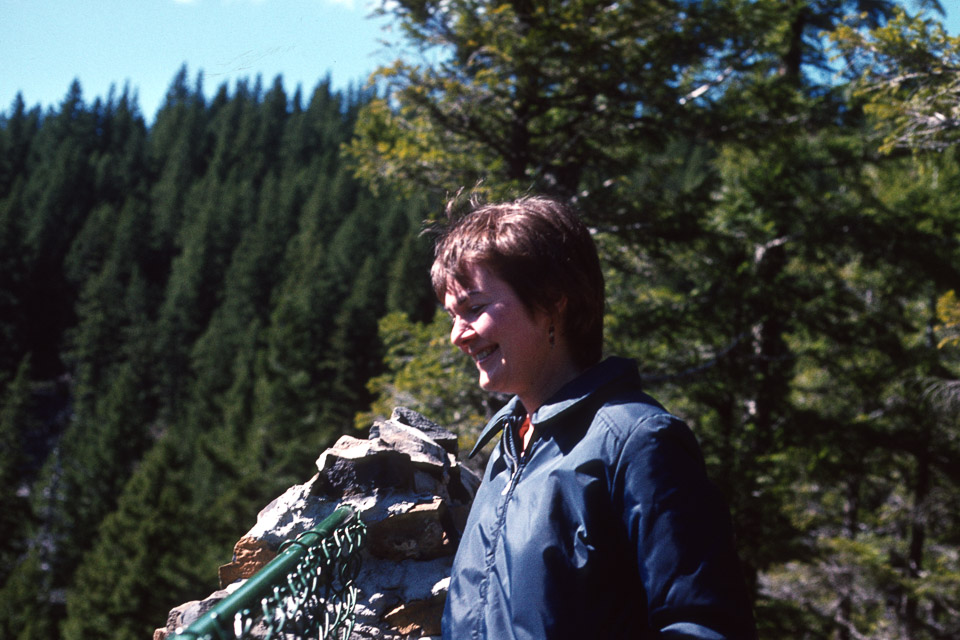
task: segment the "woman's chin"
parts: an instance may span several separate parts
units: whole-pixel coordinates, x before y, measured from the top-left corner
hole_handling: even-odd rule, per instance
[[[484,391],[491,392],[496,392],[500,391],[495,379],[482,370],[481,369],[479,377],[479,385]]]

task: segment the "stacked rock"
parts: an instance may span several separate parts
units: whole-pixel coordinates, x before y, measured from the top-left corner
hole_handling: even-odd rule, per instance
[[[374,422],[366,440],[344,435],[317,459],[318,473],[305,483],[291,487],[262,510],[255,525],[235,545],[233,561],[220,568],[221,589],[204,600],[187,603],[171,610],[166,627],[155,631],[154,640],[172,638],[176,629],[189,625],[276,556],[280,544],[316,526],[342,504],[351,505],[368,528],[357,584],[359,591],[354,629],[351,638],[377,638],[388,640],[407,638],[430,638],[440,634],[439,626],[454,552],[479,481],[476,475],[457,461],[457,437],[411,410],[397,407],[389,420]]]

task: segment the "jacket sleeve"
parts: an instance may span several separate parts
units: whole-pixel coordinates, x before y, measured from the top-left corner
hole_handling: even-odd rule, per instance
[[[613,486],[617,507],[621,508],[647,600],[648,625],[663,638],[693,638],[707,640],[756,638],[755,623],[733,540],[731,520],[724,501],[707,477],[700,449],[691,431],[682,421],[667,413],[641,419],[626,436],[614,473]]]

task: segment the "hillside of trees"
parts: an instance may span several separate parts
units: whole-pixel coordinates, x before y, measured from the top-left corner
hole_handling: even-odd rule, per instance
[[[318,452],[352,427],[354,414],[370,405],[366,379],[382,370],[377,321],[387,312],[402,312],[415,319],[431,318],[435,302],[424,276],[431,250],[420,234],[425,204],[368,192],[339,157],[367,93],[342,94],[321,81],[311,96],[288,95],[279,79],[269,88],[245,82],[206,101],[199,86],[191,87],[185,68],[177,75],[151,128],[125,94],[86,104],[76,83],[58,108],[45,114],[15,102],[0,128],[0,257],[0,359],[3,543],[0,580],[0,638],[148,638],[173,605],[214,591],[218,565],[230,559],[233,542],[251,525],[258,510],[287,487],[308,478]]]
[[[16,101],[0,120],[0,637],[20,640],[148,637],[171,606],[212,592],[217,569],[260,508],[284,488],[307,477],[321,448],[402,403],[456,430],[467,444],[499,401],[477,391],[471,365],[452,350],[428,284],[429,238],[421,235],[423,220],[438,216],[446,197],[464,187],[497,199],[534,191],[574,200],[595,232],[607,277],[607,351],[637,358],[650,392],[691,424],[731,508],[764,639],[960,638],[960,197],[960,40],[942,32],[936,0],[666,0],[662,2],[400,0],[385,5],[406,56],[376,73],[376,90],[339,92],[322,80],[309,97],[255,81],[221,87],[211,100],[181,69],[150,127],[126,93],[85,102],[78,84],[48,113]]]

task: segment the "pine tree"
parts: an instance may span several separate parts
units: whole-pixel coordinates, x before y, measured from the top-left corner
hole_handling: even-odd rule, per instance
[[[150,636],[154,629],[163,626],[170,604],[202,595],[203,587],[216,573],[215,567],[198,563],[191,550],[203,547],[208,522],[202,511],[194,511],[189,470],[190,445],[196,442],[189,435],[169,433],[148,456],[120,497],[117,510],[104,521],[95,546],[84,558],[67,601],[67,616],[63,624],[63,637],[68,640],[100,636],[131,640]],[[183,536],[195,540],[198,544],[176,544]]]
[[[25,231],[26,277],[32,284],[24,297],[24,312],[31,320],[27,333],[28,348],[34,355],[34,366],[38,376],[43,377],[54,375],[62,370],[57,350],[65,330],[74,320],[72,311],[75,295],[62,276],[62,265],[72,239],[83,223],[92,205],[93,180],[90,161],[96,150],[95,119],[84,104],[79,83],[74,81],[57,114],[45,121],[34,142],[34,151],[37,155],[36,168],[25,185],[24,200],[32,203]]]
[[[28,110],[19,92],[11,105],[11,114],[0,114],[0,200],[10,194],[16,181],[27,177],[30,166],[30,151],[37,133],[40,127],[41,119],[39,107]]]
[[[18,364],[30,349],[27,309],[28,287],[26,275],[28,264],[26,257],[24,213],[24,181],[21,176],[8,196],[0,201],[0,389],[3,389]]]
[[[42,550],[34,547],[29,552],[0,590],[0,631],[4,638],[19,640],[56,640],[59,636],[57,625],[61,615],[59,606],[49,588],[50,576],[49,567],[45,566]]]
[[[150,267],[145,273],[149,280],[163,286],[169,276],[170,265],[177,252],[177,240],[183,221],[187,201],[191,196],[191,186],[205,173],[212,139],[206,128],[208,115],[202,92],[202,76],[198,75],[195,91],[187,86],[187,70],[184,66],[175,77],[148,136],[148,172],[152,179],[150,198],[154,222],[150,232],[152,255]]]
[[[386,311],[391,312],[402,312],[414,321],[429,322],[436,308],[437,302],[430,286],[428,275],[433,258],[429,240],[415,232],[416,224],[411,221],[411,228],[406,234],[387,273]]]
[[[14,378],[5,391],[0,402],[0,533],[0,585],[4,584],[25,551],[32,520],[28,496],[30,475],[28,465],[30,461],[25,449],[29,441],[27,436],[35,427],[31,393],[30,362],[28,357],[23,360]]]

